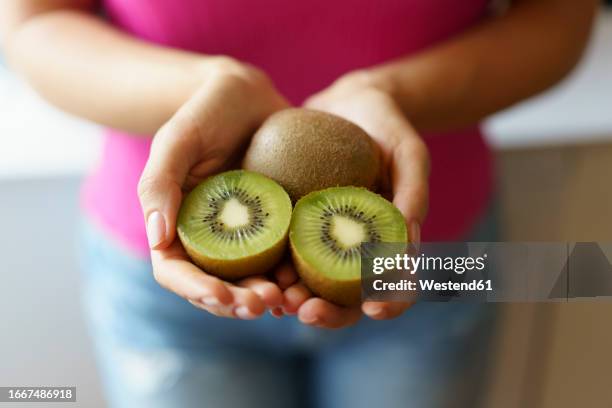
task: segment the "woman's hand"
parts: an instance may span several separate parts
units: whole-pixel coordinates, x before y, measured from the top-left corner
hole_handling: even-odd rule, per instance
[[[330,112],[343,117],[359,125],[372,136],[380,148],[381,154],[381,193],[393,201],[394,205],[402,212],[407,224],[410,240],[418,246],[420,239],[420,227],[427,213],[428,199],[429,156],[425,144],[410,124],[394,100],[391,94],[391,87],[384,83],[377,82],[365,72],[354,72],[340,79],[327,89],[313,96],[306,101],[305,106],[311,108]],[[350,325],[358,321],[362,313],[374,319],[388,319],[398,317],[413,303],[385,302],[364,302],[361,307],[351,308],[343,308],[311,295],[309,291],[299,282],[285,290],[285,313],[296,313],[303,323],[328,328],[338,328]]]
[[[287,106],[287,102],[277,92],[266,76],[257,69],[220,56],[206,62],[204,66],[205,79],[197,91],[156,134],[153,141],[149,158],[139,184],[138,191],[145,218],[154,275],[160,285],[186,299],[196,306],[219,316],[252,319],[262,314],[266,307],[273,307],[282,303],[282,293],[278,286],[263,277],[250,277],[234,284],[229,283],[207,274],[192,263],[176,236],[176,221],[183,194],[209,175],[224,170],[239,162],[239,157],[254,130],[272,113]]]

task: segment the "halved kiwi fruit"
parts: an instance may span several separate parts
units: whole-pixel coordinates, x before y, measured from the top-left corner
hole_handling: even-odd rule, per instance
[[[335,187],[311,193],[300,199],[295,206],[291,222],[289,236],[294,263],[300,276],[309,288],[318,295],[337,304],[349,306],[359,304],[361,300],[361,262],[360,251],[362,242],[382,243],[407,243],[407,230],[403,216],[394,205],[379,195],[359,187]]]
[[[282,256],[285,249],[292,208],[290,198],[280,185],[274,181],[260,174],[242,170],[235,170],[213,176],[205,180],[189,193],[183,202],[179,213],[177,227],[178,235],[186,251],[193,261],[205,271],[228,280],[233,280],[250,275],[264,273],[277,263]]]

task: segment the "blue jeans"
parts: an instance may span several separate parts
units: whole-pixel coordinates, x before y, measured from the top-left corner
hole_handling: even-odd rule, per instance
[[[375,321],[365,318],[353,327],[334,331],[317,329],[302,325],[292,316],[278,320],[268,315],[253,322],[219,318],[195,308],[185,301],[159,287],[153,279],[149,262],[134,256],[117,245],[86,221],[82,233],[84,276],[83,300],[94,343],[108,401],[111,407],[147,408],[166,407],[254,408],[329,407],[337,408],[384,407],[418,408],[475,407],[485,387],[488,347],[494,325],[495,308],[489,305],[449,303],[419,303],[399,318],[386,321]],[[476,240],[489,240],[482,233]]]

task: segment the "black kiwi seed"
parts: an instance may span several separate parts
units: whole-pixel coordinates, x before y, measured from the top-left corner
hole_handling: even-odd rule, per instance
[[[243,189],[239,188],[235,188],[220,193],[215,197],[210,198],[209,203],[210,212],[202,218],[202,222],[209,225],[212,232],[219,234],[221,239],[232,240],[238,239],[239,235],[244,234],[248,235],[257,233],[263,230],[264,225],[262,217],[263,211],[261,207],[261,197],[257,196],[253,198],[248,196],[247,192]],[[236,198],[242,204],[247,206],[252,222],[248,225],[231,229],[226,229],[224,223],[219,221],[218,217],[222,207],[230,198]],[[268,217],[269,213],[265,212],[265,216]]]

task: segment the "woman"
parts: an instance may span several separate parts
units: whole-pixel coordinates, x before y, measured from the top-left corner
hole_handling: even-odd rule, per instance
[[[406,220],[412,240],[430,240],[493,239],[470,233],[484,223],[492,189],[490,155],[476,123],[486,116],[547,88],[565,76],[577,62],[588,37],[597,1],[551,0],[515,0],[502,15],[494,15],[487,0],[336,1],[310,0],[305,2],[225,0],[104,0],[21,0],[0,5],[3,47],[9,62],[44,98],[62,109],[108,127],[101,162],[84,187],[86,304],[112,406],[143,406],[286,407],[311,404],[334,407],[386,406],[417,407],[473,406],[479,390],[480,358],[486,344],[490,310],[485,307],[443,304],[408,304],[366,301],[360,308],[341,308],[313,296],[297,281],[290,264],[284,264],[270,277],[253,277],[233,285],[208,275],[191,264],[175,237],[176,215],[183,191],[207,176],[233,165],[252,133],[271,113],[294,104],[336,113],[362,126],[377,141],[384,158],[386,186]],[[265,310],[276,316],[297,314],[297,318],[273,319]],[[319,331],[315,328],[347,328],[339,331]],[[158,288],[154,280],[174,294]]]

